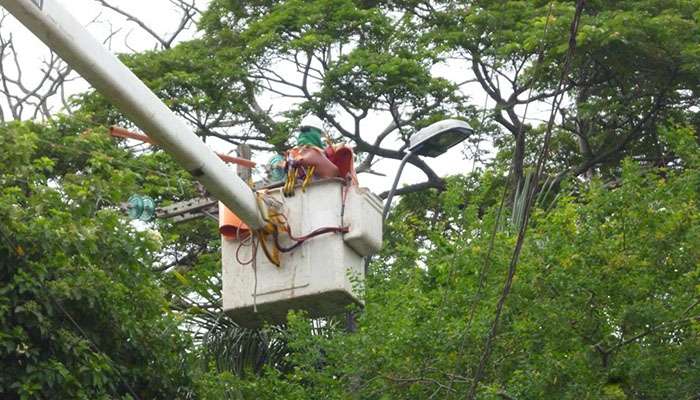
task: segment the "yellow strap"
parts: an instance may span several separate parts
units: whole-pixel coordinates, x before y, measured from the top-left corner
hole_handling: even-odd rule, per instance
[[[259,230],[257,234],[259,242],[262,248],[264,253],[270,262],[274,264],[276,267],[280,267],[281,261],[280,263],[279,252],[274,245],[271,254],[269,250],[266,243],[268,234],[266,234],[263,230]]]
[[[286,196],[293,196],[294,192],[294,187],[296,183],[297,168],[290,168],[288,171],[287,180],[284,186],[283,190],[283,194]]]
[[[305,192],[308,185],[311,181],[314,173],[315,171],[315,166],[313,165],[311,166],[310,166],[306,173],[306,176],[302,184],[302,192]]]

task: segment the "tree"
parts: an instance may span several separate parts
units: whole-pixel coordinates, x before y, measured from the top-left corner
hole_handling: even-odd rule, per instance
[[[28,54],[26,43],[16,41],[12,29],[19,24],[4,10],[0,10],[0,93],[3,97],[0,107],[0,121],[5,121],[29,119],[34,120],[44,120],[59,112],[70,113],[80,106],[70,101],[77,88],[73,83],[82,81],[68,64],[59,58],[51,49],[47,49],[48,55],[40,61],[40,67],[35,69],[29,66],[34,64]],[[135,53],[130,40],[133,40],[133,28],[126,31],[129,25],[134,25],[150,40],[154,41],[154,49],[166,49],[191,34],[195,23],[201,13],[199,0],[170,0],[162,4],[165,13],[169,7],[181,13],[179,20],[175,22],[171,32],[165,33],[161,32],[163,27],[154,28],[147,25],[136,15],[113,4],[107,0],[93,0],[102,7],[109,18],[104,18],[103,12],[98,13],[87,25],[106,25],[108,33],[102,39],[103,43],[111,49],[114,42],[123,36],[123,47]],[[119,26],[118,18],[124,19],[123,24]]]
[[[700,4],[692,1],[672,5],[655,1],[631,1],[597,2],[590,1],[585,4],[583,16],[575,38],[576,50],[570,73],[563,77],[562,87],[566,100],[561,108],[555,138],[558,147],[552,155],[552,172],[562,178],[568,174],[579,175],[597,170],[611,175],[622,158],[629,156],[651,163],[665,164],[673,158],[659,140],[657,126],[670,118],[690,121],[695,113],[698,86],[696,42],[700,34],[696,10]],[[474,3],[439,2],[436,8],[420,3],[413,9],[433,33],[434,41],[466,64],[480,86],[494,103],[492,118],[507,132],[515,181],[522,184],[528,155],[540,139],[541,129],[534,128],[518,112],[518,108],[535,108],[539,102],[553,100],[558,93],[557,86],[570,35],[569,26],[574,10],[574,2],[554,2],[489,1]]]
[[[676,127],[661,131],[663,143],[683,155],[684,168],[662,173],[631,160],[624,162],[621,185],[611,188],[598,181],[577,187],[570,196],[560,196],[554,209],[536,209],[530,238],[526,243],[519,270],[487,372],[477,391],[477,399],[564,398],[646,399],[693,398],[700,389],[696,361],[700,352],[700,293],[696,288],[700,253],[694,244],[700,239],[697,207],[700,151],[691,129]],[[288,337],[293,368],[285,374],[271,370],[262,376],[231,381],[230,387],[241,391],[240,399],[262,394],[304,398],[463,398],[467,393],[482,350],[483,336],[490,323],[516,233],[508,221],[496,219],[503,183],[487,175],[449,180],[448,189],[438,196],[408,195],[392,216],[388,242],[367,283],[366,308],[359,317],[359,332],[351,334],[338,330],[326,335],[312,335],[307,319],[292,317]],[[469,206],[463,207],[465,197],[469,199]]]
[[[311,113],[325,120],[336,139],[350,141],[363,158],[359,171],[368,172],[379,157],[401,159],[411,131],[450,114],[470,118],[474,111],[463,103],[464,97],[454,90],[458,87],[444,79],[432,76],[430,69],[441,61],[431,50],[416,44],[413,39],[414,29],[412,22],[393,18],[382,9],[349,1],[305,2],[300,1],[261,6],[220,2],[213,2],[203,16],[200,25],[205,37],[153,54],[138,55],[127,60],[130,66],[204,137],[213,137],[233,143],[248,142],[255,149],[281,150],[289,145],[292,131],[302,116]],[[428,182],[420,187],[442,187],[442,181],[425,162],[416,157],[410,161],[425,172]],[[276,116],[264,109],[263,99],[270,96],[281,97],[290,107]],[[399,140],[398,149],[389,142]],[[377,120],[384,125],[377,127],[372,120]]]
[[[199,18],[200,37],[187,41],[161,35],[109,1],[97,1],[151,33],[155,50],[121,58],[206,140],[219,139],[232,143],[250,142],[258,150],[280,150],[291,144],[290,134],[302,115],[313,113],[325,120],[336,139],[350,141],[360,153],[360,171],[372,171],[377,159],[400,159],[411,134],[432,121],[451,115],[468,120],[477,130],[472,140],[492,143],[494,156],[472,175],[442,178],[418,157],[410,161],[425,172],[426,182],[401,189],[403,197],[386,229],[386,250],[370,266],[365,310],[359,313],[359,331],[351,335],[330,324],[320,333],[304,315],[292,315],[288,328],[264,332],[242,332],[221,314],[218,237],[210,220],[174,226],[162,221],[150,226],[162,236],[157,249],[148,234],[132,229],[116,215],[116,205],[135,190],[151,195],[163,204],[196,194],[188,178],[158,149],[143,152],[114,150],[84,130],[128,121],[101,96],[87,92],[73,100],[79,115],[51,119],[44,125],[9,125],[10,137],[21,128],[83,153],[57,152],[29,163],[7,158],[9,190],[0,205],[0,214],[10,222],[2,256],[11,262],[54,266],[49,275],[29,281],[66,291],[26,289],[17,282],[26,269],[8,268],[10,304],[36,298],[47,326],[60,326],[76,337],[106,342],[98,350],[85,344],[83,353],[111,359],[99,368],[88,367],[100,384],[76,374],[84,364],[50,347],[39,353],[66,366],[70,378],[82,384],[72,393],[122,395],[132,387],[148,395],[309,398],[396,398],[469,397],[474,386],[477,398],[690,398],[698,394],[698,251],[698,47],[698,1],[548,1],[290,1],[278,2],[214,0],[206,11],[182,1],[182,27]],[[501,293],[521,218],[517,210],[530,186],[540,192],[497,336],[484,345]],[[141,354],[160,354],[168,340],[176,341],[177,354],[164,354],[162,366],[132,360],[120,345],[126,336]],[[551,109],[555,116],[543,175],[531,173],[549,129],[538,120]],[[27,369],[12,370],[12,379],[23,381],[13,394],[45,390]],[[128,336],[148,327],[176,326],[184,329],[173,336]],[[75,293],[96,303],[84,311],[87,321],[70,322],[78,307]],[[144,306],[137,322],[122,311],[149,301],[161,306]],[[60,273],[74,270],[91,285],[84,289]],[[113,314],[123,326],[111,336],[101,334]],[[57,244],[67,233],[85,235],[86,252],[80,240],[68,240],[68,250]],[[145,384],[159,367],[170,379],[160,385]],[[7,322],[8,331],[35,327],[30,319]],[[265,99],[272,95],[287,109],[266,109]],[[93,286],[112,294],[111,303],[100,303]],[[46,225],[21,225],[33,214],[41,215]],[[454,74],[447,79],[434,71],[448,62]],[[475,374],[486,350],[493,355],[480,374]],[[138,289],[136,298],[124,296],[120,285]],[[47,253],[28,238],[46,237]],[[114,239],[114,227],[128,232],[128,239]],[[577,3],[582,11],[580,23],[572,24]],[[24,315],[26,308],[6,307],[8,313]],[[487,96],[484,105],[474,104],[479,92]],[[10,350],[18,339],[2,336]],[[187,388],[177,393],[172,382],[179,382]],[[52,294],[66,311],[51,305]],[[123,267],[138,273],[124,277]],[[562,106],[548,104],[563,97]]]
[[[84,130],[89,124],[77,118],[55,118],[45,125],[15,122],[0,127],[0,278],[2,282],[0,294],[0,357],[3,367],[0,376],[0,392],[3,398],[153,398],[157,397],[184,398],[193,390],[193,375],[187,353],[192,340],[180,331],[178,318],[170,312],[157,275],[152,269],[162,243],[157,231],[136,231],[118,210],[121,199],[138,184],[149,180],[151,172],[128,153],[113,146],[104,129]]]
[[[134,14],[105,0],[95,0],[114,15],[119,15],[154,39],[156,51],[132,57],[128,64],[204,137],[218,138],[232,143],[249,142],[257,149],[280,150],[289,144],[290,132],[302,115],[313,113],[325,120],[334,135],[355,144],[363,160],[358,170],[368,172],[380,158],[401,159],[409,136],[419,128],[446,115],[466,119],[477,129],[472,142],[495,142],[511,165],[517,186],[522,186],[534,149],[542,141],[542,127],[536,122],[547,117],[548,104],[558,95],[564,95],[563,107],[558,107],[550,172],[559,182],[567,175],[603,173],[612,178],[621,159],[627,156],[657,164],[672,162],[674,156],[660,145],[655,126],[669,118],[691,122],[696,120],[698,80],[696,43],[700,33],[694,11],[699,6],[695,0],[672,5],[655,1],[587,2],[575,39],[577,48],[570,69],[557,89],[568,44],[574,5],[571,1],[534,2],[509,1],[465,2],[439,1],[432,2],[288,1],[278,3],[213,1],[205,11],[195,2],[173,1],[172,7],[183,11],[170,34],[162,34]],[[443,181],[417,157],[411,161],[425,172],[427,181],[399,192],[443,187]],[[200,17],[201,39],[179,42],[181,33]],[[443,78],[432,72],[440,65],[449,65],[452,75]],[[269,96],[279,99],[285,108],[264,109]],[[483,94],[487,97],[484,106],[473,102]]]

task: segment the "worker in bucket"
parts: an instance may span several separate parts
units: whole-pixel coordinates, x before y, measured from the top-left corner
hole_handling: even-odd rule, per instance
[[[340,177],[340,170],[328,157],[323,137],[324,133],[323,129],[323,125],[320,119],[314,116],[307,116],[302,121],[298,129],[297,142],[296,146],[289,150],[286,154],[285,167],[287,175],[283,193],[287,196],[294,196],[294,187],[299,179],[302,183],[302,191],[314,179],[322,179],[336,177]],[[333,147],[330,143],[328,147]]]

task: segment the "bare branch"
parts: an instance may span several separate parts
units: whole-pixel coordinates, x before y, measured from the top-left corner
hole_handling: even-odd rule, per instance
[[[100,4],[104,7],[109,9],[125,17],[129,21],[133,22],[137,25],[157,41],[163,48],[169,48],[167,41],[140,19],[133,15],[111,4],[105,0],[93,0]]]
[[[93,0],[104,7],[124,17],[129,21],[135,24],[150,36],[155,39],[157,43],[162,49],[170,49],[176,39],[195,22],[195,17],[202,13],[196,6],[194,0],[188,2],[184,0],[170,0],[170,3],[180,8],[182,12],[180,19],[174,31],[168,35],[162,35],[157,32],[142,20],[133,14],[105,0]]]
[[[3,12],[0,18],[0,94],[4,94],[5,104],[0,106],[0,115],[4,121],[6,117],[5,111],[8,110],[12,119],[19,120],[28,117],[33,119],[49,117],[52,111],[51,100],[55,97],[59,98],[66,111],[70,112],[68,103],[65,99],[65,83],[75,79],[70,77],[72,69],[59,58],[55,53],[51,52],[48,58],[41,62],[40,69],[41,73],[38,78],[28,79],[24,73],[25,64],[20,59],[20,55],[15,44],[12,34],[4,35],[2,31],[2,26],[8,14]],[[30,84],[30,80],[36,82]]]

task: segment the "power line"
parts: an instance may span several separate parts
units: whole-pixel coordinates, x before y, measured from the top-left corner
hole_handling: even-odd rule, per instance
[[[100,154],[108,156],[104,159],[110,164],[117,169],[125,169],[139,172],[144,175],[153,174],[165,178],[168,187],[172,187],[176,188],[178,194],[183,195],[185,191],[182,184],[183,180],[182,178],[173,176],[164,172],[147,167],[142,165],[129,163],[128,161],[123,161],[98,150],[87,151],[61,144],[53,142],[49,140],[37,137],[36,140],[49,146],[49,147],[61,149],[66,151],[81,154],[90,157]]]
[[[532,202],[536,188],[548,155],[549,145],[556,115],[564,96],[562,88],[565,79],[568,74],[576,47],[576,37],[582,13],[586,0],[577,0],[575,12],[570,28],[569,46],[566,56],[553,101],[552,107],[541,151],[538,158],[536,171],[533,180],[533,184],[527,187],[526,200],[523,219],[519,227],[518,235],[509,266],[508,274],[501,295],[497,304],[495,315],[491,328],[485,341],[484,348],[479,364],[475,372],[467,398],[474,399],[475,393],[487,362],[490,358],[493,342],[495,338],[505,302],[510,292],[517,265],[522,248],[530,216]]]
[[[144,172],[150,173],[168,178],[171,176],[161,171],[155,170],[147,167],[136,165],[129,165],[126,161],[122,161],[113,157],[109,157],[107,161],[114,164],[128,169],[137,170]],[[51,147],[58,148],[68,151],[88,156],[93,156],[96,154],[108,154],[95,150],[91,151],[87,151],[81,150],[76,148],[53,142],[49,140],[38,137],[36,137],[36,140],[44,143]]]
[[[456,369],[459,369],[459,363],[462,357],[466,343],[468,331],[471,327],[482,292],[485,286],[486,278],[490,269],[493,251],[495,247],[495,238],[499,228],[506,199],[513,175],[513,166],[511,163],[503,189],[501,198],[492,230],[489,239],[487,253],[482,266],[478,273],[478,280],[476,292],[472,298],[471,304],[469,308],[469,314],[458,352]],[[527,102],[522,117],[522,121],[518,126],[518,130],[516,136],[522,135],[529,109],[530,102]],[[550,2],[543,32],[543,38],[545,38],[549,27],[549,23],[553,12],[553,3]],[[448,384],[448,390],[451,389],[456,375],[452,374]],[[481,124],[483,125],[487,103],[485,101]],[[528,91],[527,98],[530,99],[533,89],[531,86]],[[541,55],[544,50],[540,45],[538,53]],[[488,100],[488,95],[485,99]]]

